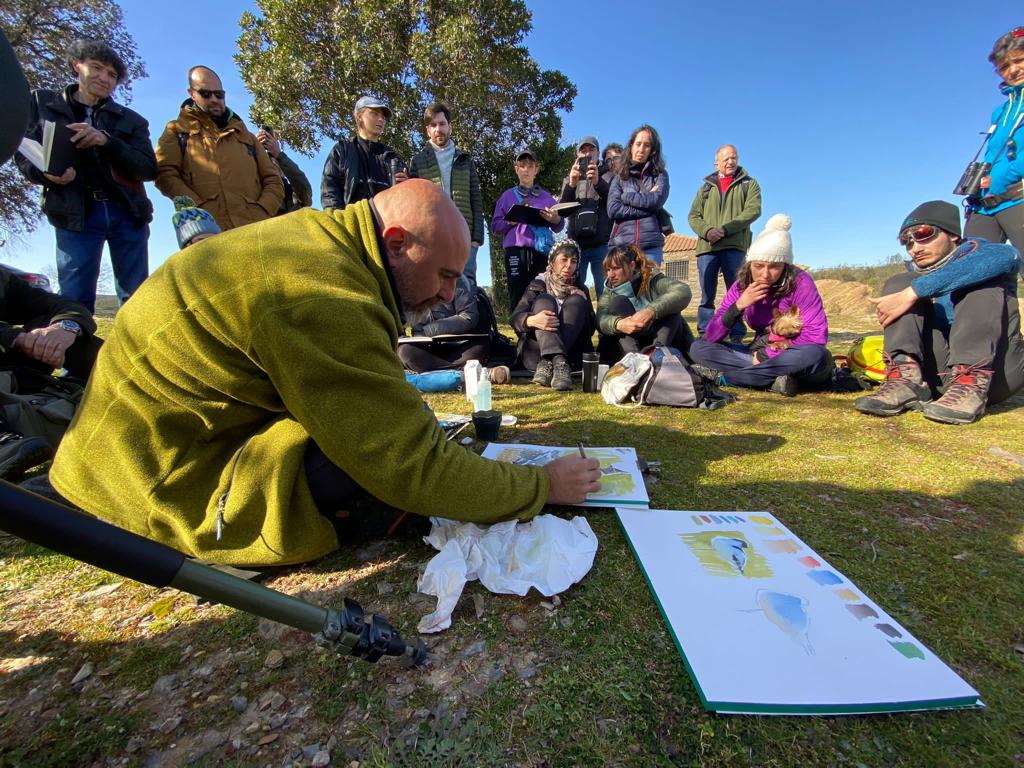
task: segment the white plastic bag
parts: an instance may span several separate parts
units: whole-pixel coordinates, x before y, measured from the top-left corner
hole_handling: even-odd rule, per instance
[[[632,394],[648,375],[651,368],[650,358],[646,355],[634,352],[630,352],[608,370],[601,387],[601,394],[605,402],[611,405],[617,405],[627,402]]]

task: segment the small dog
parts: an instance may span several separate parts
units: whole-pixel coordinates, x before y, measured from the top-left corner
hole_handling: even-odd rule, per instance
[[[791,340],[799,336],[803,328],[803,323],[798,306],[792,306],[784,313],[774,310],[774,321],[768,334],[762,334],[755,342],[751,349],[755,363],[762,362],[768,358],[766,349],[770,348],[780,352],[791,347]]]

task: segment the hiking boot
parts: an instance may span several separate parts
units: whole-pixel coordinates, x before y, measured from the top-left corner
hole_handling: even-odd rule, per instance
[[[0,434],[0,478],[7,480],[18,477],[26,471],[52,458],[53,451],[49,444],[43,439],[38,437],[27,437],[17,432],[5,432]]]
[[[931,420],[951,424],[970,424],[977,420],[984,412],[989,388],[991,383],[992,371],[981,367],[982,363],[973,366],[961,365],[953,365],[951,371],[952,383],[939,399],[925,404],[922,410],[925,417]]]
[[[793,397],[797,392],[798,386],[796,378],[787,374],[776,377],[769,389],[770,392],[787,397]]]
[[[571,368],[569,364],[565,361],[560,360],[554,363],[553,370],[553,374],[551,378],[551,389],[558,391],[568,391],[572,389]]]
[[[510,370],[508,366],[502,365],[483,369],[485,370],[485,374],[491,383],[499,385],[508,383],[510,379]]]
[[[858,398],[854,403],[854,407],[861,412],[884,417],[897,415],[908,409],[917,408],[930,400],[930,390],[923,380],[920,367],[916,360],[907,356],[900,356],[897,360],[885,354],[886,370],[886,378],[874,394]]]
[[[553,362],[542,358],[539,362],[532,380],[533,383],[543,387],[547,387],[551,386],[553,374]]]

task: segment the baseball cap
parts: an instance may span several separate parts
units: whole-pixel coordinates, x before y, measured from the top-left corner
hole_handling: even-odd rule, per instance
[[[525,148],[517,152],[515,156],[515,160],[517,161],[524,157],[528,157],[535,162],[540,162],[535,152],[529,148]]]
[[[591,145],[595,147],[595,149],[600,149],[599,142],[595,136],[584,136],[580,141],[577,147],[577,151],[581,150],[584,145]]]
[[[378,109],[384,112],[386,119],[390,120],[392,116],[392,112],[388,106],[380,99],[376,97],[367,95],[361,97],[356,101],[354,109],[354,114],[358,114],[361,110],[369,108]]]

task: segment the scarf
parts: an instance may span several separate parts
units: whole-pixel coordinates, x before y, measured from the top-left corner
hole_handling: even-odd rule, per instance
[[[560,275],[556,274],[553,268],[553,262],[549,262],[548,266],[543,276],[546,292],[556,298],[560,306],[566,298],[576,293],[583,295],[583,292],[571,282],[567,282]]]

